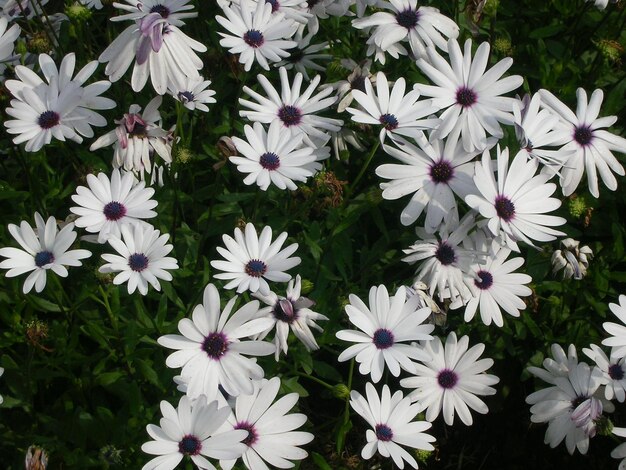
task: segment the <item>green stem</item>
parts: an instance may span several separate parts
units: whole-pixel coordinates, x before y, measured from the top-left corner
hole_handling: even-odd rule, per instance
[[[347,386],[350,391],[352,387],[352,386],[354,367],[355,362],[354,358],[353,358],[350,363],[349,374]],[[346,399],[344,411],[344,423],[347,423],[349,421],[350,407],[350,399],[348,396]]]
[[[364,175],[374,155],[378,149],[380,145],[380,141],[377,139],[376,143],[370,152],[356,178],[353,182],[348,188],[346,192],[346,196],[344,200],[345,202],[349,199],[357,185],[360,181]]]
[[[299,376],[304,377],[309,379],[321,385],[330,390],[334,390],[334,387],[326,382],[311,375],[306,374],[301,372],[294,372]]]

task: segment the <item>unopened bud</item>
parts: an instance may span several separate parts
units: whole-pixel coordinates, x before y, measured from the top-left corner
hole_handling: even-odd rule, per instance
[[[350,396],[350,390],[345,384],[341,383],[336,385],[333,388],[333,395],[338,398],[344,400],[348,399]]]
[[[312,291],[314,287],[314,283],[309,280],[305,279],[302,279],[301,284],[301,294],[304,295],[308,294]]]

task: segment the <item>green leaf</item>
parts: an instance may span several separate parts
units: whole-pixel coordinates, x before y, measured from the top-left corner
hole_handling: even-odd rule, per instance
[[[316,464],[319,469],[324,470],[333,470],[331,466],[327,463],[323,456],[316,452],[312,452],[311,455],[312,458],[314,463]]]
[[[343,450],[347,433],[351,430],[353,426],[350,420],[342,424],[339,429],[337,433],[336,440],[336,450],[339,455]]]

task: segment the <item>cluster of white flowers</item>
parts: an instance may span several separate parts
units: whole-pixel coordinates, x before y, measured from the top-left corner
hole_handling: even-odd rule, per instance
[[[385,285],[370,288],[368,306],[358,296],[350,294],[349,303],[345,308],[349,320],[359,330],[341,330],[336,334],[339,339],[354,343],[339,355],[339,362],[355,358],[361,374],[370,375],[374,384],[380,381],[386,368],[396,378],[403,370],[411,375],[399,381],[401,386],[416,389],[405,398],[400,390],[391,397],[390,389],[385,384],[380,398],[373,384],[366,383],[366,399],[355,390],[350,393],[352,408],[367,421],[373,430],[366,433],[368,443],[362,450],[362,457],[369,460],[377,450],[384,457],[391,457],[400,469],[405,462],[417,469],[417,461],[400,444],[424,450],[433,450],[434,436],[424,433],[441,412],[447,425],[452,425],[456,413],[464,424],[469,425],[473,422],[470,409],[482,414],[488,413],[487,405],[476,396],[496,394],[491,386],[500,381],[496,376],[482,373],[493,365],[493,359],[477,360],[484,350],[484,344],[478,344],[468,349],[469,339],[466,335],[459,340],[453,331],[448,335],[444,345],[438,337],[431,336],[435,326],[428,323],[432,310],[422,296],[402,286],[391,299]],[[427,422],[412,420],[425,409]]]
[[[549,423],[544,442],[554,448],[564,440],[569,453],[573,454],[577,448],[581,454],[586,454],[589,448],[589,440],[598,434],[614,434],[621,437],[626,437],[626,429],[613,426],[606,413],[612,413],[615,409],[614,400],[623,404],[626,398],[626,296],[620,295],[619,304],[609,303],[609,308],[621,323],[604,322],[604,329],[610,336],[602,341],[603,346],[611,347],[608,355],[600,346],[593,344],[588,348],[583,348],[583,353],[593,362],[593,366],[579,360],[574,344],[569,346],[567,353],[557,344],[552,345],[552,358],[546,358],[543,362],[543,368],[529,366],[528,371],[551,386],[529,394],[526,400],[531,406],[531,421],[535,423]],[[611,453],[612,457],[623,459],[620,468],[626,464],[626,443],[622,443]]]
[[[580,187],[585,171],[588,191],[599,198],[598,176],[612,192],[625,171],[613,152],[626,153],[626,140],[607,131],[618,118],[600,115],[604,92],[578,89],[576,113],[546,89],[521,98],[508,96],[524,83],[520,75],[504,76],[514,62],[508,57],[489,67],[490,44],[458,43],[459,27],[437,9],[408,0],[218,0],[219,45],[237,57],[244,70],[278,68],[280,90],[262,72],[239,100],[244,138],[233,135],[229,158],[248,185],[292,191],[320,171],[333,146],[336,155],[349,144],[362,151],[364,130],[374,125],[383,152],[395,161],[377,166],[383,200],[411,197],[399,216],[402,226],[416,226],[417,242],[404,250],[403,262],[420,264],[414,279],[390,296],[385,285],[370,287],[368,304],[352,293],[344,311],[355,328],[338,331],[335,337],[352,344],[339,355],[340,362],[354,359],[361,374],[372,378],[365,384],[365,396],[351,389],[350,406],[369,424],[362,458],[390,457],[399,468],[419,465],[404,446],[430,451],[435,438],[426,432],[440,413],[448,426],[457,418],[471,426],[473,413],[488,413],[483,397],[495,394],[498,377],[487,373],[494,360],[480,357],[486,348],[451,330],[444,339],[434,336],[433,315],[463,308],[466,323],[479,313],[483,324],[504,327],[505,315],[520,317],[533,278],[521,272],[524,245],[532,247],[564,237],[565,218],[553,214],[562,204],[555,191],[569,197]],[[71,248],[78,236],[75,226],[90,233],[82,239],[109,245],[116,253],[102,253],[101,274],[115,273],[113,285],[127,284],[128,293],[147,295],[150,284],[157,292],[179,266],[168,238],[147,221],[157,217],[155,190],[142,179],[171,170],[173,148],[180,142],[175,127],[164,127],[159,109],[167,93],[181,110],[208,112],[215,93],[201,73],[206,46],[182,32],[186,20],[198,17],[190,0],[121,0],[113,5],[124,12],[110,21],[130,23],[97,58],[75,74],[75,54],[66,54],[58,67],[50,54],[39,54],[34,69],[16,64],[15,79],[5,81],[12,98],[5,127],[28,152],[37,152],[54,139],[80,142],[108,123],[98,111],[116,108],[114,100],[101,96],[131,68],[130,88],[142,92],[149,79],[156,95],[143,107],[133,103],[110,131],[91,142],[90,151],[114,146],[111,173],[89,174],[73,196],[72,218],[59,229],[56,219],[35,213],[35,230],[25,221],[7,228],[21,248],[0,248],[7,278],[29,273],[22,292],[43,291],[49,269],[62,278],[92,252]],[[207,284],[202,303],[178,323],[179,334],[161,335],[157,343],[171,350],[165,365],[182,370],[175,380],[184,395],[176,408],[162,400],[160,425],[146,426],[151,439],[141,449],[154,456],[142,469],[174,469],[186,455],[201,469],[215,469],[208,457],[230,470],[239,458],[248,469],[289,468],[308,454],[299,447],[313,440],[313,434],[297,430],[308,420],[302,413],[287,414],[299,400],[295,392],[277,399],[281,381],[277,376],[268,380],[257,357],[288,354],[290,331],[309,351],[320,348],[313,332],[328,317],[311,309],[315,303],[302,295],[302,278],[286,273],[301,262],[285,231],[273,240],[272,228],[248,224],[223,237],[218,259],[210,262],[224,288],[255,297],[235,310],[237,295],[222,307],[218,286]],[[603,326],[611,336],[602,343],[612,348],[608,356],[597,344],[583,351],[596,365],[579,362],[573,345],[566,353],[556,344],[542,368],[530,367],[530,372],[551,386],[528,396],[533,422],[549,424],[545,442],[554,447],[564,440],[570,453],[584,452],[614,406],[610,400],[626,401],[626,326],[607,322]],[[366,36],[368,61],[342,60],[347,80],[324,84],[310,71],[324,71],[333,41],[314,42],[321,21],[331,16],[353,17],[352,26]],[[14,63],[19,26],[9,24],[14,18],[39,16],[47,0],[3,0],[0,7],[0,67]],[[567,237],[553,256],[554,271],[579,281],[585,276],[594,252]],[[401,57],[410,59],[431,83],[410,83],[404,76],[391,80],[384,71],[372,72],[372,60],[381,64]],[[411,392],[375,390],[386,370]],[[517,151],[499,146],[507,126],[515,130]],[[626,295],[609,308],[626,324]],[[320,113],[347,112],[359,131],[350,128],[341,120]],[[108,79],[89,83],[100,61]],[[271,283],[289,283],[284,296],[273,292]],[[101,0],[80,0],[88,8],[103,9]],[[626,442],[612,453],[626,462]],[[597,8],[605,8],[609,0],[594,0]],[[626,437],[626,429],[614,428],[615,435]]]

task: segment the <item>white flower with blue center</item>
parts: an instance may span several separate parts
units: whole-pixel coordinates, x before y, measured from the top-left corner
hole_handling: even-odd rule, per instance
[[[364,375],[370,374],[374,383],[380,382],[386,364],[393,376],[398,377],[402,369],[411,373],[415,371],[415,364],[410,360],[429,360],[429,356],[421,350],[407,343],[415,341],[432,339],[431,333],[435,325],[424,324],[432,312],[428,307],[420,308],[421,304],[419,296],[411,296],[408,300],[405,287],[401,286],[394,296],[390,298],[387,289],[384,285],[372,287],[369,292],[369,307],[357,296],[351,293],[349,297],[350,304],[345,307],[349,320],[360,330],[342,330],[336,333],[337,338],[349,342],[355,343],[340,354],[338,361],[342,362],[354,358],[359,364],[359,372]]]

